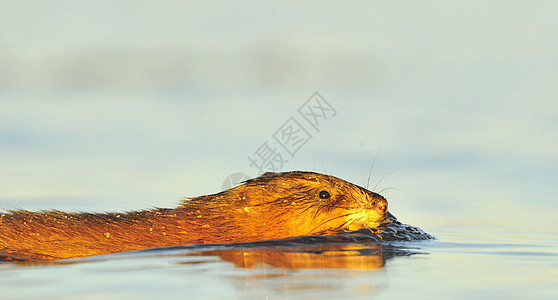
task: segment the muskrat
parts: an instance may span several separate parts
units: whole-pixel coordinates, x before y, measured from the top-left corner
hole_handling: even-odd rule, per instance
[[[23,209],[0,214],[0,257],[39,260],[45,260],[81,257],[158,247],[193,244],[243,242],[281,239],[298,236],[317,235],[343,230],[349,231],[377,227],[389,220],[386,199],[378,194],[335,177],[312,172],[294,171],[281,173],[266,173],[259,177],[248,180],[238,186],[213,195],[202,196],[183,201],[174,209],[160,208],[122,213],[70,213],[58,211],[29,212]]]

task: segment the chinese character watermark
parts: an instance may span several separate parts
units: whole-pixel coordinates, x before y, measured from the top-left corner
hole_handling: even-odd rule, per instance
[[[274,149],[269,146],[266,141],[254,152],[253,157],[248,157],[250,163],[250,167],[257,167],[259,174],[263,174],[266,170],[271,171],[278,171],[282,170],[283,164],[288,161],[283,159],[281,153]]]
[[[294,117],[290,117],[273,135],[273,137],[278,143],[281,146],[293,157],[300,148],[309,141],[312,137],[308,132]]]
[[[281,148],[275,147],[266,140],[248,157],[249,165],[257,170],[257,176],[269,171],[276,172],[281,172],[284,166],[288,161],[283,157],[294,157],[299,150],[313,138],[308,128],[309,127],[316,132],[320,132],[319,127],[327,120],[336,116],[337,112],[333,106],[327,102],[317,91],[297,110],[300,115],[292,115],[272,134],[272,138]],[[222,186],[223,190],[231,188],[242,183],[250,178],[248,174],[239,172],[229,175],[224,181]],[[301,117],[307,122],[299,122]]]
[[[318,92],[316,92],[297,110],[307,122],[311,124],[316,131],[319,131],[319,126],[321,121],[325,121],[328,117],[332,118],[338,113]]]

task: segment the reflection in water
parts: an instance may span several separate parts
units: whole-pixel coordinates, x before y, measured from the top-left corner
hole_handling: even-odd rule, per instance
[[[196,257],[218,257],[222,260],[234,264],[235,268],[247,269],[243,272],[235,272],[230,275],[224,275],[225,280],[234,283],[235,288],[245,295],[250,294],[261,296],[261,291],[274,291],[283,297],[295,291],[298,296],[305,292],[330,290],[341,291],[347,295],[372,295],[386,284],[380,279],[372,275],[381,270],[389,259],[398,256],[408,256],[421,253],[415,245],[405,242],[412,240],[425,240],[434,238],[420,229],[394,221],[387,226],[377,229],[363,229],[351,232],[344,232],[326,236],[307,236],[282,240],[211,246],[215,248],[208,250],[201,249],[181,255],[184,259],[177,264],[186,265],[205,263],[191,258]],[[339,280],[339,278],[351,278],[351,280]]]
[[[381,269],[385,264],[386,260],[382,251],[383,246],[378,242],[360,244],[320,244],[315,246],[275,247],[271,244],[267,247],[239,248],[218,249],[187,254],[185,256],[216,256],[225,261],[233,263],[237,268],[249,268],[244,272],[236,272],[224,277],[227,281],[232,282],[235,289],[245,294],[260,294],[262,290],[273,291],[283,297],[294,291],[298,293],[306,291],[341,289],[359,290],[359,294],[369,294],[376,290],[378,284],[376,280],[361,282],[370,271]],[[352,281],[334,280],[339,277],[356,279]],[[359,282],[358,287],[353,286],[353,282]],[[190,264],[188,261],[181,264]]]
[[[333,244],[295,248],[260,248],[244,249],[234,248],[203,251],[186,255],[199,256],[217,256],[226,261],[234,263],[236,267],[247,268],[257,268],[267,265],[279,268],[294,269],[322,269],[327,268],[350,269],[377,269],[383,267],[385,262],[382,252],[382,244]]]

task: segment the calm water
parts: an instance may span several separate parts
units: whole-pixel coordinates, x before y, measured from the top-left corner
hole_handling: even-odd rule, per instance
[[[190,299],[253,298],[415,298],[558,299],[558,230],[555,222],[558,205],[558,74],[557,3],[553,1],[526,2],[478,1],[380,3],[376,2],[330,3],[252,3],[252,8],[193,3],[137,3],[133,6],[106,1],[74,4],[61,1],[29,4],[4,1],[0,15],[0,209],[55,209],[71,211],[123,211],[175,206],[181,199],[218,192],[229,175],[239,173],[255,176],[259,171],[249,158],[256,160],[264,147],[282,158],[282,170],[307,170],[328,173],[360,185],[367,185],[369,169],[375,160],[369,187],[388,198],[390,211],[403,222],[416,226],[435,236],[435,240],[383,244],[367,240],[332,241],[314,240],[221,246],[196,246],[125,253],[43,265],[0,264],[0,299],[141,298],[184,296]],[[282,144],[280,128],[295,121],[304,129],[300,148]],[[316,119],[300,113],[319,103],[307,101],[317,90],[329,106]]]

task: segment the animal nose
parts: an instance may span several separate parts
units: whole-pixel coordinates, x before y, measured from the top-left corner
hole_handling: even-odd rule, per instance
[[[377,202],[377,207],[379,211],[383,213],[387,212],[387,201],[384,199],[379,199]]]

